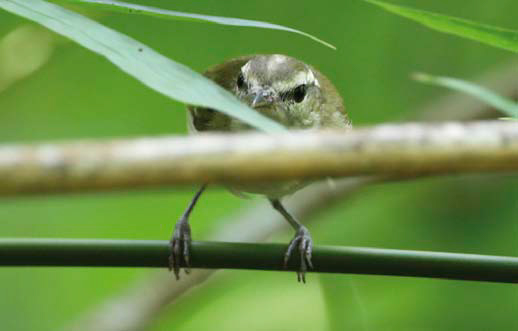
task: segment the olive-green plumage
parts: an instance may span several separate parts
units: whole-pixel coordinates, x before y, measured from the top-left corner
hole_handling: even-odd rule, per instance
[[[312,67],[292,57],[274,54],[272,55],[258,55],[246,56],[232,59],[208,69],[204,75],[235,95],[242,101],[262,114],[281,123],[288,128],[301,129],[321,129],[325,128],[344,129],[350,128],[351,124],[341,97],[331,82],[321,73]],[[247,130],[252,129],[249,125],[214,110],[200,107],[189,106],[189,128],[193,131],[221,131],[225,132]],[[241,191],[264,194],[271,198],[277,198],[295,191],[307,183],[299,181],[232,186],[231,191]]]

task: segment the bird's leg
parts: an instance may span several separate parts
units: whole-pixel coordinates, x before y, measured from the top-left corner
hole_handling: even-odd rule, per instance
[[[284,207],[278,199],[269,199],[274,209],[281,213],[288,222],[296,231],[294,238],[290,241],[284,257],[284,267],[286,268],[293,251],[296,247],[298,249],[300,256],[300,268],[297,272],[297,278],[299,282],[305,283],[305,273],[308,268],[313,268],[311,260],[313,242],[308,229],[293,217]]]
[[[205,183],[198,191],[193,198],[182,216],[177,222],[174,228],[172,236],[170,240],[170,249],[171,251],[169,257],[169,270],[173,270],[177,281],[179,278],[181,262],[183,257],[185,268],[185,272],[187,275],[190,271],[190,257],[191,235],[191,231],[189,223],[189,217],[197,201],[207,186]]]

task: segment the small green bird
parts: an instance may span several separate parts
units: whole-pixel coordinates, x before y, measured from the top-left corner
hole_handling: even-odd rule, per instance
[[[324,128],[347,129],[351,127],[351,122],[345,110],[341,96],[328,78],[312,67],[292,57],[276,54],[271,55],[251,55],[232,59],[208,69],[204,75],[235,95],[243,102],[262,114],[290,128],[299,129],[320,129]],[[297,233],[289,244],[284,259],[285,266],[296,247],[300,256],[300,268],[297,274],[298,281],[305,282],[305,272],[312,267],[311,258],[313,242],[307,228],[298,221],[285,209],[280,200],[284,196],[294,192],[307,184],[306,181],[292,181],[274,183],[233,185],[230,189],[235,192],[246,192],[262,194],[268,198],[275,209],[280,212]],[[188,106],[189,116],[188,124],[191,132],[208,131],[232,132],[254,129],[247,124],[212,109],[192,106]],[[183,258],[186,273],[189,273],[191,233],[188,221],[190,213],[206,186],[204,184],[194,197],[184,213],[175,226],[171,241],[170,269],[174,271],[176,278],[179,279],[180,265]]]

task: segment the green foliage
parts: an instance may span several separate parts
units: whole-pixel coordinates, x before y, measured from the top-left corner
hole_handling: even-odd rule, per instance
[[[364,0],[370,3],[380,7],[387,11],[415,21],[424,25],[432,29],[470,39],[496,47],[516,52],[518,52],[518,31],[482,24],[476,22],[445,15],[435,13],[391,4],[375,0]],[[487,89],[472,83],[455,78],[434,76],[422,73],[414,74],[415,79],[423,83],[445,87],[465,93],[469,94],[480,99],[489,105],[501,111],[512,118],[518,118],[518,104]]]
[[[214,13],[279,22],[291,26],[299,26],[335,41],[339,52],[328,52],[318,45],[298,37],[263,29],[238,30],[213,24],[196,24],[154,19],[140,15],[104,15],[102,23],[126,34],[199,71],[230,57],[254,53],[281,53],[295,56],[312,64],[331,78],[342,94],[356,126],[415,116],[421,105],[437,99],[443,92],[420,85],[406,78],[412,71],[441,72],[457,77],[474,77],[511,59],[513,54],[460,39],[435,37],[381,11],[376,12],[362,2],[337,0],[318,3],[311,1],[276,1],[274,11],[270,1],[187,1],[153,0],[153,6],[191,12]],[[290,272],[222,271],[206,284],[197,288],[168,308],[148,330],[242,330],[244,325],[251,330],[322,330],[346,326],[379,330],[518,330],[516,311],[517,287],[513,285],[375,276],[352,276],[354,289],[349,282],[349,276],[325,276],[326,292],[322,293],[318,275],[308,274],[308,284],[301,286]],[[458,178],[439,178],[371,187],[314,215],[316,222],[309,225],[316,244],[444,251],[517,256],[518,178],[509,174],[504,176],[469,176]],[[185,106],[142,86],[100,57],[72,43],[59,43],[45,67],[0,93],[0,143],[87,138],[175,134],[185,134]],[[0,200],[0,232],[3,237],[22,237],[168,239],[174,223],[184,210],[196,187],[171,190],[39,197]],[[70,329],[70,324],[137,285],[156,277],[149,269],[117,268],[0,268],[0,317],[3,329],[14,331]],[[427,4],[437,11],[456,13],[504,26],[516,24],[517,0],[477,1],[432,1],[404,0],[410,6]],[[225,225],[223,220],[239,208],[246,208],[251,202],[236,198],[223,189],[211,188],[202,198],[193,215],[193,236],[198,240],[207,240],[209,233]],[[0,10],[0,38],[27,22]],[[272,241],[287,244],[293,233],[288,229]],[[342,314],[329,323],[331,313]]]
[[[171,60],[143,44],[123,34],[102,25],[86,17],[63,8],[40,0],[0,0],[0,8],[32,20],[48,28],[73,40],[85,47],[105,57],[122,70],[149,87],[171,98],[190,104],[214,108],[228,115],[239,119],[259,129],[269,132],[279,131],[283,129],[279,124],[254,111],[239,101],[233,95],[202,75],[179,63]]]
[[[133,4],[120,1],[110,0],[52,0],[49,2],[65,2],[82,5],[87,5],[105,10],[124,13],[146,15],[165,19],[182,20],[194,22],[210,23],[233,26],[244,27],[252,27],[279,30],[295,33],[309,38],[324,45],[329,48],[336,49],[333,45],[305,32],[284,26],[271,23],[245,19],[205,15],[181,12],[140,5]]]
[[[468,20],[421,10],[412,9],[412,8],[395,5],[380,1],[372,0],[364,0],[367,2],[373,4],[393,13],[420,23],[432,29],[470,39],[496,47],[516,52],[518,52],[518,31],[483,24]]]
[[[499,95],[479,85],[462,80],[448,77],[435,76],[422,73],[418,73],[413,76],[417,81],[428,84],[440,86],[448,88],[471,95],[479,99],[498,110],[511,117],[518,118],[518,104],[512,100]]]

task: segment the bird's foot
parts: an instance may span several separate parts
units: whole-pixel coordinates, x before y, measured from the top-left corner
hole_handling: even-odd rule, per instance
[[[191,231],[189,223],[187,218],[182,218],[176,223],[172,237],[170,241],[170,247],[171,251],[169,257],[169,270],[173,271],[177,280],[179,280],[182,258],[184,263],[185,268],[184,269],[187,275],[190,271],[190,258],[191,236]]]
[[[297,273],[297,280],[304,283],[306,282],[305,278],[305,274],[308,269],[313,267],[311,260],[312,255],[313,241],[307,228],[301,225],[298,229],[294,237],[289,244],[285,254],[284,261],[284,267],[287,268],[288,262],[294,250],[297,248],[300,255],[300,267]]]

